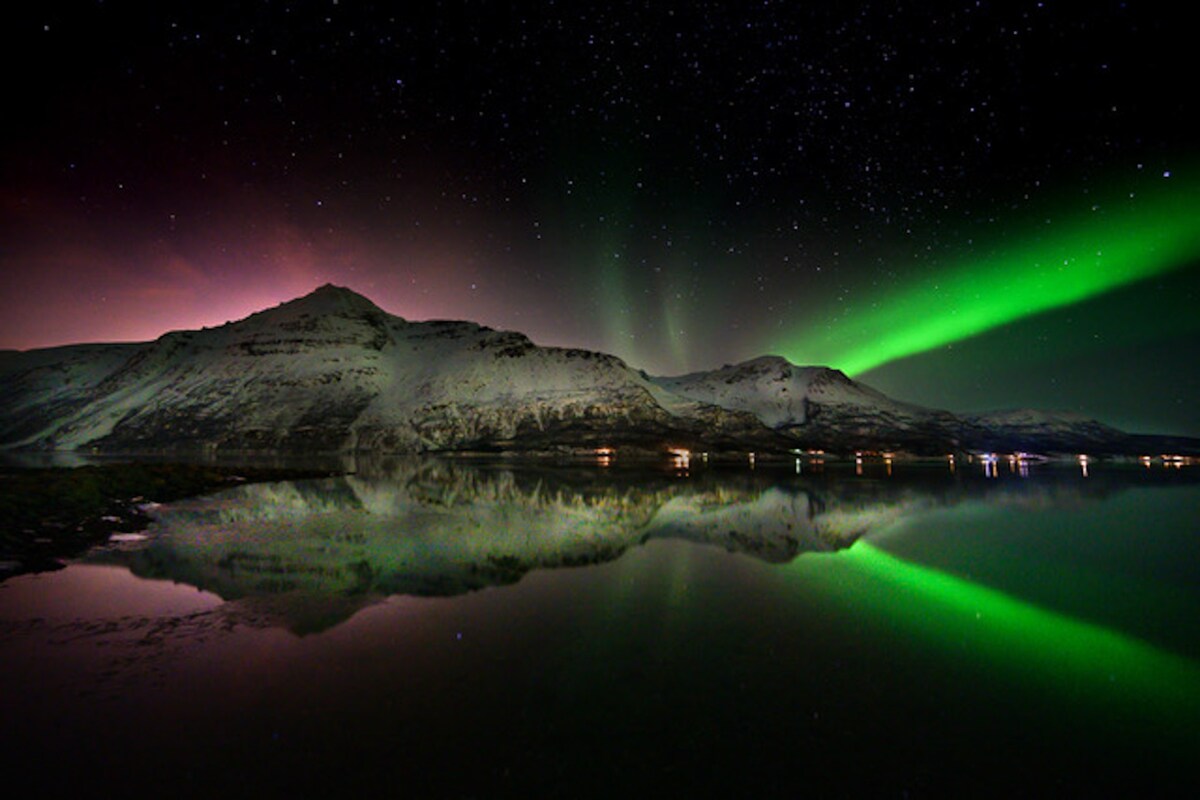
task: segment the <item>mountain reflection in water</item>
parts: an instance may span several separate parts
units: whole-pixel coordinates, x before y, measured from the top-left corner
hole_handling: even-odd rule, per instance
[[[777,796],[1080,796],[1136,778],[1152,794],[1196,796],[1195,743],[1200,732],[1200,557],[1194,543],[1200,472],[1100,464],[1088,472],[1046,464],[985,478],[983,470],[866,462],[797,475],[786,465],[678,471],[409,459],[361,464],[346,478],[254,485],[162,507],[145,540],[116,541],[58,572],[17,576],[0,585],[0,680],[20,691],[0,692],[0,749],[16,764],[55,763],[42,779],[44,795],[299,796],[405,792],[429,797],[682,795]]]
[[[705,471],[686,476],[662,471],[522,466],[413,458],[360,463],[356,474],[330,479],[246,485],[217,495],[161,507],[147,543],[96,551],[92,562],[125,564],[135,575],[183,582],[255,609],[296,633],[320,631],[389,595],[450,596],[516,581],[533,569],[581,566],[612,561],[631,548],[657,538],[681,539],[774,563],[786,563],[803,553],[841,550],[872,531],[928,510],[974,500],[1037,507],[1068,505],[1107,495],[1126,483],[1123,479],[1079,481],[1076,474],[1047,470],[1037,482],[966,480],[936,468],[915,468],[899,475],[864,479],[826,473],[795,475],[780,471]]]

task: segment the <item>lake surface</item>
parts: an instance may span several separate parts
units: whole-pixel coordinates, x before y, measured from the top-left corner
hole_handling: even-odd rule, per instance
[[[146,537],[123,537],[56,572],[18,576],[0,584],[0,744],[9,775],[29,775],[45,792],[298,795],[541,796],[722,792],[745,796],[1066,794],[1133,778],[1144,795],[1190,794],[1200,787],[1193,761],[1200,746],[1200,470],[1116,465],[1001,467],[993,478],[978,465],[798,465],[650,470],[592,466],[538,468],[431,460],[383,460],[344,478],[242,486],[221,494],[162,507]]]

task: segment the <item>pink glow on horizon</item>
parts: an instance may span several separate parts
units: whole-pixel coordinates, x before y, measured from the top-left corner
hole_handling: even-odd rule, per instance
[[[124,234],[88,219],[53,219],[36,224],[50,234],[2,256],[21,260],[21,270],[0,268],[0,349],[31,349],[89,342],[149,341],[171,330],[215,327],[299,297],[328,282],[346,286],[370,298],[384,310],[409,319],[456,318],[485,321],[504,315],[504,299],[465,247],[445,232],[430,231],[383,247],[331,227],[314,235],[262,212],[252,222],[243,208],[241,217],[234,211],[213,226],[214,235],[174,242],[142,232]],[[26,222],[32,226],[35,212],[26,209]]]

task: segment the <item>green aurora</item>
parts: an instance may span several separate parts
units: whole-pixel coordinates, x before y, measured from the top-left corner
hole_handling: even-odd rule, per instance
[[[1089,202],[1089,209],[1065,217],[1071,210],[1046,215],[1015,237],[1021,244],[996,247],[984,256],[963,259],[893,293],[865,298],[858,307],[811,320],[773,348],[798,364],[828,364],[854,376],[900,359],[929,351],[1053,309],[1075,304],[1189,265],[1200,257],[1200,187],[1191,169],[1187,177],[1164,175],[1151,184]]]

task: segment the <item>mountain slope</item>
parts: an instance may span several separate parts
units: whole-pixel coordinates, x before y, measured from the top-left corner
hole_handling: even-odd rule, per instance
[[[99,385],[148,344],[91,344],[52,348],[23,352],[7,351],[0,358],[0,380],[4,388],[0,395],[0,442],[15,442],[29,439],[62,418],[77,412],[87,404]]]

